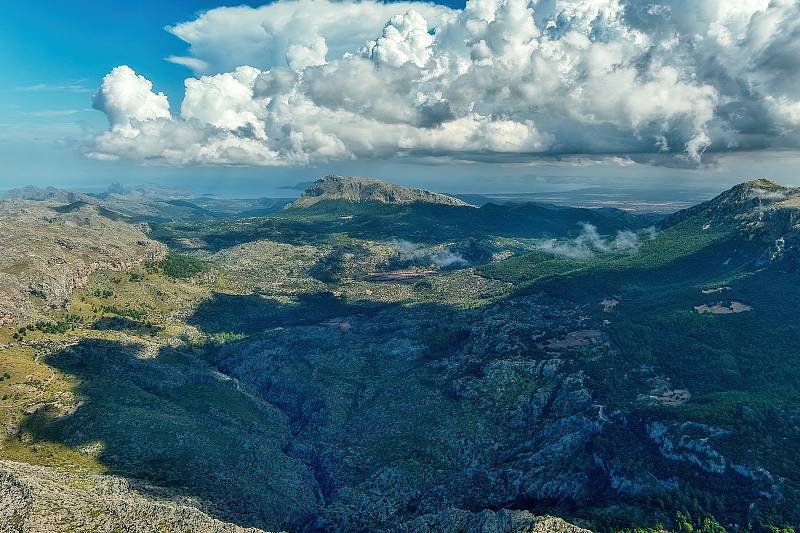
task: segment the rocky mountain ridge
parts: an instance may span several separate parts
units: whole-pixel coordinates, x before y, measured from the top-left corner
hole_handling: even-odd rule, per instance
[[[466,202],[454,197],[421,189],[405,187],[370,178],[330,175],[316,181],[307,187],[299,199],[292,203],[290,207],[308,207],[324,200],[343,200],[353,202],[376,202],[390,204],[428,203],[455,206],[469,206]]]
[[[701,224],[704,231],[725,227],[734,228],[740,240],[757,245],[757,262],[762,263],[778,261],[786,261],[795,264],[800,258],[800,188],[786,187],[765,178],[761,178],[737,185],[708,201],[678,212],[665,218],[660,225],[670,227],[692,219]]]
[[[758,218],[763,211],[800,207],[800,188],[795,188],[783,186],[764,177],[741,183],[721,193],[712,199],[665,217],[663,225],[670,226],[687,219],[701,214],[708,217],[710,221],[721,221],[738,220],[751,221]]]
[[[165,222],[173,220],[208,221],[240,216],[259,216],[280,210],[289,202],[290,198],[224,198],[208,195],[199,195],[192,192],[155,184],[150,184],[135,186],[124,186],[114,183],[106,191],[98,193],[88,193],[51,187],[40,187],[28,186],[10,190],[2,198],[6,200],[47,201],[73,206],[88,204],[93,205],[130,218],[136,221],[155,222]]]

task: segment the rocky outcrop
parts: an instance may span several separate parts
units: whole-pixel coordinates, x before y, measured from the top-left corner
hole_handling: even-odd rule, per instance
[[[462,200],[442,194],[414,188],[408,188],[378,180],[358,177],[347,177],[330,175],[316,181],[307,188],[298,200],[291,204],[291,207],[307,207],[324,200],[343,200],[351,202],[376,202],[390,204],[428,203],[455,206],[468,206]]]
[[[452,508],[433,514],[425,515],[398,527],[398,531],[406,533],[428,532],[447,533],[591,533],[591,531],[571,524],[559,518],[547,516],[537,516],[527,511],[501,509],[497,511],[485,510],[477,513]]]
[[[666,458],[677,461],[684,461],[694,464],[706,472],[721,474],[726,471],[726,459],[707,442],[710,437],[715,437],[725,434],[725,430],[687,421],[671,431],[671,428],[662,422],[657,421],[648,425],[648,434],[658,446],[661,453]],[[686,433],[693,432],[701,434],[702,438],[693,439]]]
[[[779,489],[772,474],[764,468],[737,464],[713,447],[717,440],[731,433],[725,429],[695,422],[669,423],[655,421],[647,425],[647,434],[657,446],[662,456],[670,460],[690,463],[708,473],[721,475],[734,473],[752,481],[760,494],[766,497],[779,493]]]
[[[147,533],[154,531],[224,533],[258,533],[263,530],[242,527],[215,519],[197,508],[188,501],[182,501],[161,489],[120,477],[59,470],[0,460],[0,531],[12,533],[32,533],[48,531],[81,531]]]

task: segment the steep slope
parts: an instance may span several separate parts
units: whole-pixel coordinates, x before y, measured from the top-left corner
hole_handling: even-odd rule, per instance
[[[662,226],[670,226],[696,216],[703,216],[708,217],[709,221],[728,221],[738,219],[751,219],[757,216],[763,210],[785,207],[792,204],[792,200],[800,197],[800,188],[785,187],[765,178],[759,178],[735,186],[723,192],[710,200],[677,212],[664,218]]]
[[[543,292],[594,306],[606,319],[604,330],[611,337],[616,354],[601,366],[584,360],[580,368],[604,391],[595,397],[608,408],[620,407],[626,414],[606,425],[603,440],[606,455],[602,461],[616,491],[646,493],[647,477],[673,471],[685,491],[700,491],[723,503],[713,513],[738,524],[744,519],[736,510],[750,507],[748,521],[786,520],[796,524],[799,489],[796,436],[798,365],[798,324],[791,318],[800,298],[797,287],[798,227],[798,189],[783,187],[767,180],[756,180],[733,187],[709,201],[667,217],[652,240],[645,241],[635,252],[620,257],[599,253],[582,261],[533,256],[514,258],[489,266],[488,273],[517,283],[530,282],[530,292]],[[660,456],[649,457],[647,467],[634,467],[654,442]],[[637,391],[625,399],[625,392]]]
[[[173,533],[267,533],[262,529],[240,526],[213,518],[167,490],[138,481],[115,476],[80,473],[7,461],[0,461],[0,530],[7,532],[57,531],[67,522],[71,531],[124,531],[132,533],[149,533],[153,531],[169,531]],[[429,514],[407,522],[396,524],[396,529],[407,533],[446,532],[483,533],[591,533],[591,531],[568,523],[560,518],[534,515],[526,511],[508,510],[473,512],[450,508],[437,513]]]
[[[635,279],[647,278],[647,282],[663,284],[709,283],[770,265],[794,269],[800,259],[800,188],[785,187],[765,179],[759,179],[740,184],[705,202],[665,217],[650,230],[651,238],[645,239],[628,254],[594,254],[578,264],[566,255],[535,253],[525,257],[517,257],[486,267],[487,276],[527,281],[544,276],[576,270],[585,271],[589,276],[603,270],[603,280],[619,278],[624,283],[633,283]],[[620,219],[602,220],[607,213],[596,210],[585,220],[597,226],[601,233],[608,233]],[[623,218],[628,229],[640,228],[646,218]],[[569,234],[563,233],[559,237],[566,248],[575,243],[564,240]],[[555,215],[562,217],[577,216],[574,210]]]
[[[124,215],[90,203],[79,197],[57,195],[59,199],[73,200],[66,204],[50,200],[34,201],[11,198],[0,202],[0,249],[4,250],[0,258],[0,322],[10,322],[32,318],[46,310],[64,305],[73,289],[85,284],[89,275],[98,269],[117,270],[128,270],[145,262],[161,260],[167,248],[147,237],[147,227],[131,223]]]
[[[358,177],[348,177],[330,175],[316,181],[307,188],[298,200],[293,203],[290,207],[307,207],[324,200],[345,200],[351,202],[377,202],[391,204],[429,203],[456,206],[468,206],[465,202],[459,199],[449,196],[420,189],[408,188],[374,179]]]
[[[676,213],[663,220],[662,227],[669,228],[682,224],[694,223],[700,224],[704,232],[729,226],[735,234],[735,241],[742,245],[749,247],[754,255],[753,259],[760,265],[776,262],[781,262],[795,267],[800,256],[800,188],[793,188],[782,186],[767,179],[762,178],[737,185],[709,201]]]

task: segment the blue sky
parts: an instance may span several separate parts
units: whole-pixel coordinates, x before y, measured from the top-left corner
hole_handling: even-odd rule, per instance
[[[745,98],[716,80],[701,82],[670,81],[669,92],[685,91],[692,101],[707,98],[714,111],[700,127],[694,118],[707,110],[700,106],[687,110],[667,108],[682,105],[679,98],[654,110],[633,110],[636,116],[651,112],[652,135],[643,129],[639,118],[629,119],[636,127],[621,126],[614,116],[593,131],[549,111],[553,103],[528,111],[488,104],[484,94],[472,106],[486,106],[489,128],[505,128],[514,116],[515,133],[526,124],[531,133],[528,145],[514,148],[515,157],[488,155],[497,143],[490,139],[475,147],[416,149],[422,156],[398,157],[392,151],[392,138],[380,154],[364,153],[344,140],[347,156],[319,159],[313,152],[306,163],[291,160],[289,165],[216,164],[203,161],[177,164],[173,161],[130,156],[130,150],[112,154],[117,161],[100,161],[86,157],[97,137],[110,128],[105,114],[92,108],[92,96],[112,68],[125,64],[152,83],[153,91],[166,93],[174,119],[188,127],[178,115],[186,77],[221,73],[198,44],[195,51],[164,27],[197,19],[201,12],[223,6],[262,6],[262,2],[179,1],[161,2],[146,0],[135,2],[18,2],[6,4],[0,30],[0,86],[0,189],[26,184],[101,187],[113,181],[132,182],[157,181],[203,189],[270,193],[283,186],[331,172],[368,175],[445,190],[469,192],[541,190],[554,187],[620,183],[643,187],[673,183],[676,187],[725,185],[760,175],[800,185],[795,124],[774,119],[764,126],[741,126],[758,120],[721,123],[722,119],[751,108],[756,96]],[[680,158],[698,142],[718,161],[713,165],[687,169],[675,164],[618,164],[619,156],[636,158],[651,136],[659,150],[663,143]],[[790,114],[799,96],[771,79],[767,71],[737,73],[745,81],[764,80],[762,103],[782,103],[775,116]],[[529,4],[538,28],[581,27],[561,12],[548,19],[539,14],[553,1]],[[164,60],[169,56],[190,56],[213,63],[207,72],[192,72],[187,67]],[[736,145],[744,150],[716,158],[712,151],[724,144],[738,127]],[[645,34],[662,32],[650,22],[631,21],[628,9],[623,23]],[[791,27],[783,41],[774,43],[777,50],[796,50],[796,29]],[[732,98],[726,92],[743,100],[742,106],[722,112],[720,101]],[[644,92],[665,77],[654,73],[651,80],[643,80],[633,88]],[[798,75],[796,64],[784,63],[783,76],[793,81]],[[614,29],[609,14],[597,12],[590,24],[603,23]],[[697,78],[692,65],[674,65],[674,70],[686,72],[685,81]],[[573,154],[588,151],[599,161],[586,165]],[[731,57],[748,52],[744,43],[730,46]],[[493,51],[492,65],[506,61],[505,52]],[[742,17],[721,21],[735,31]],[[598,35],[597,26],[586,28],[586,35]],[[326,35],[329,50],[336,47],[335,39]],[[314,65],[306,68],[306,78],[318,70]],[[234,57],[229,68],[246,63]],[[591,144],[598,138],[609,139],[605,145]],[[560,36],[552,32],[547,42],[557,42]],[[265,72],[275,65],[256,65]],[[463,2],[448,5],[459,11]],[[721,22],[708,19],[708,28]],[[749,13],[752,22],[761,13]],[[625,107],[630,99],[613,105]],[[613,157],[598,156],[608,150]],[[446,93],[449,85],[435,90]],[[390,71],[385,64],[378,73]],[[716,100],[705,88],[717,93]]]
[[[91,107],[91,99],[103,76],[119,64],[129,64],[144,72],[174,101],[179,101],[187,68],[164,61],[167,55],[184,52],[186,44],[163,30],[165,26],[190,18],[197,12],[222,5],[240,5],[248,2],[191,1],[157,1],[117,2],[76,0],[78,1],[10,2],[4,5],[4,16],[0,26],[0,115],[5,133],[1,133],[0,153],[3,163],[0,185],[65,183],[87,186],[119,178],[146,179],[152,175],[157,179],[171,175],[181,176],[181,171],[155,171],[132,164],[106,165],[86,160],[81,154],[79,144],[89,132],[105,130],[107,119]]]
[[[0,39],[0,57],[4,66],[0,79],[5,89],[43,85],[54,87],[66,87],[74,84],[95,91],[101,78],[116,65],[129,64],[144,72],[164,91],[176,97],[181,95],[186,69],[162,60],[168,55],[184,52],[185,44],[165,31],[164,27],[193,17],[197,12],[220,6],[249,4],[243,1],[230,2],[218,1],[154,1],[118,2],[77,0],[68,2],[59,1],[41,2],[11,2],[4,6],[4,27]],[[53,90],[47,97],[41,97],[33,91],[23,91],[11,100],[22,107],[38,106],[51,101],[56,106],[88,107],[84,98],[74,92]]]
[[[4,16],[0,26],[0,120],[6,132],[0,134],[0,190],[27,184],[76,186],[86,188],[104,187],[114,181],[134,183],[165,180],[209,190],[231,188],[246,194],[263,191],[275,192],[276,188],[307,180],[316,173],[326,173],[329,167],[272,170],[241,168],[197,168],[147,167],[127,162],[106,163],[88,160],[81,154],[81,143],[88,134],[107,128],[106,117],[91,107],[91,98],[104,75],[117,65],[127,64],[144,73],[176,105],[182,97],[184,78],[190,74],[185,67],[167,62],[164,57],[185,52],[186,44],[164,30],[165,26],[190,19],[199,12],[222,6],[261,5],[265,2],[206,0],[192,1],[174,0],[166,1],[142,0],[126,2],[76,0],[43,2],[9,2],[4,7]],[[369,172],[386,173],[385,164],[369,165]],[[407,171],[390,170],[395,179],[402,179]],[[348,172],[348,166],[331,165],[332,171]],[[464,2],[439,2],[454,7],[462,7]],[[435,169],[428,174],[437,179],[443,174]],[[227,182],[219,183],[220,175],[225,176]]]

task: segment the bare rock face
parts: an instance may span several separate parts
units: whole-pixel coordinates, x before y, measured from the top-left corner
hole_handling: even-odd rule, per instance
[[[104,532],[123,531],[134,533],[156,531],[224,533],[258,533],[263,531],[255,528],[244,528],[215,519],[187,502],[178,501],[162,490],[122,478],[98,474],[76,473],[0,460],[0,531],[19,533],[51,531],[92,531]]]
[[[331,175],[318,180],[308,187],[297,201],[293,203],[290,207],[307,207],[324,200],[344,200],[352,202],[376,202],[390,204],[430,203],[454,206],[468,206],[462,200],[449,196],[420,189],[408,188],[378,180],[358,177],[335,176]]]
[[[10,323],[33,318],[44,310],[61,307],[67,302],[73,289],[85,284],[90,274],[98,270],[125,271],[149,261],[159,261],[165,256],[167,247],[147,237],[148,226],[133,223],[126,217],[104,208],[79,200],[66,205],[52,200],[26,200],[13,197],[0,202],[0,286],[0,323]]]
[[[583,373],[575,372],[556,356],[538,360],[528,357],[537,331],[552,328],[556,322],[577,327],[582,313],[566,303],[544,302],[535,296],[517,298],[512,305],[487,306],[465,312],[435,308],[387,308],[368,317],[351,315],[334,324],[348,323],[346,331],[329,323],[280,327],[257,338],[221,347],[216,354],[216,369],[258,392],[264,401],[281,409],[294,433],[286,453],[310,466],[324,503],[314,510],[310,531],[451,531],[581,531],[552,527],[533,515],[510,511],[468,513],[458,509],[501,509],[532,501],[566,501],[584,503],[592,497],[594,464],[584,453],[593,436],[602,431],[602,418]],[[436,323],[459,323],[461,340],[450,339],[445,352],[431,353],[421,326]],[[356,375],[357,385],[337,383],[334,387],[319,380],[318,368],[326,368],[326,375]],[[409,443],[424,456],[398,454],[384,443]],[[296,349],[312,335],[321,347]],[[480,427],[468,425],[477,412],[482,420]],[[602,342],[591,348],[599,353],[610,348]],[[368,360],[369,374],[357,371]]]

